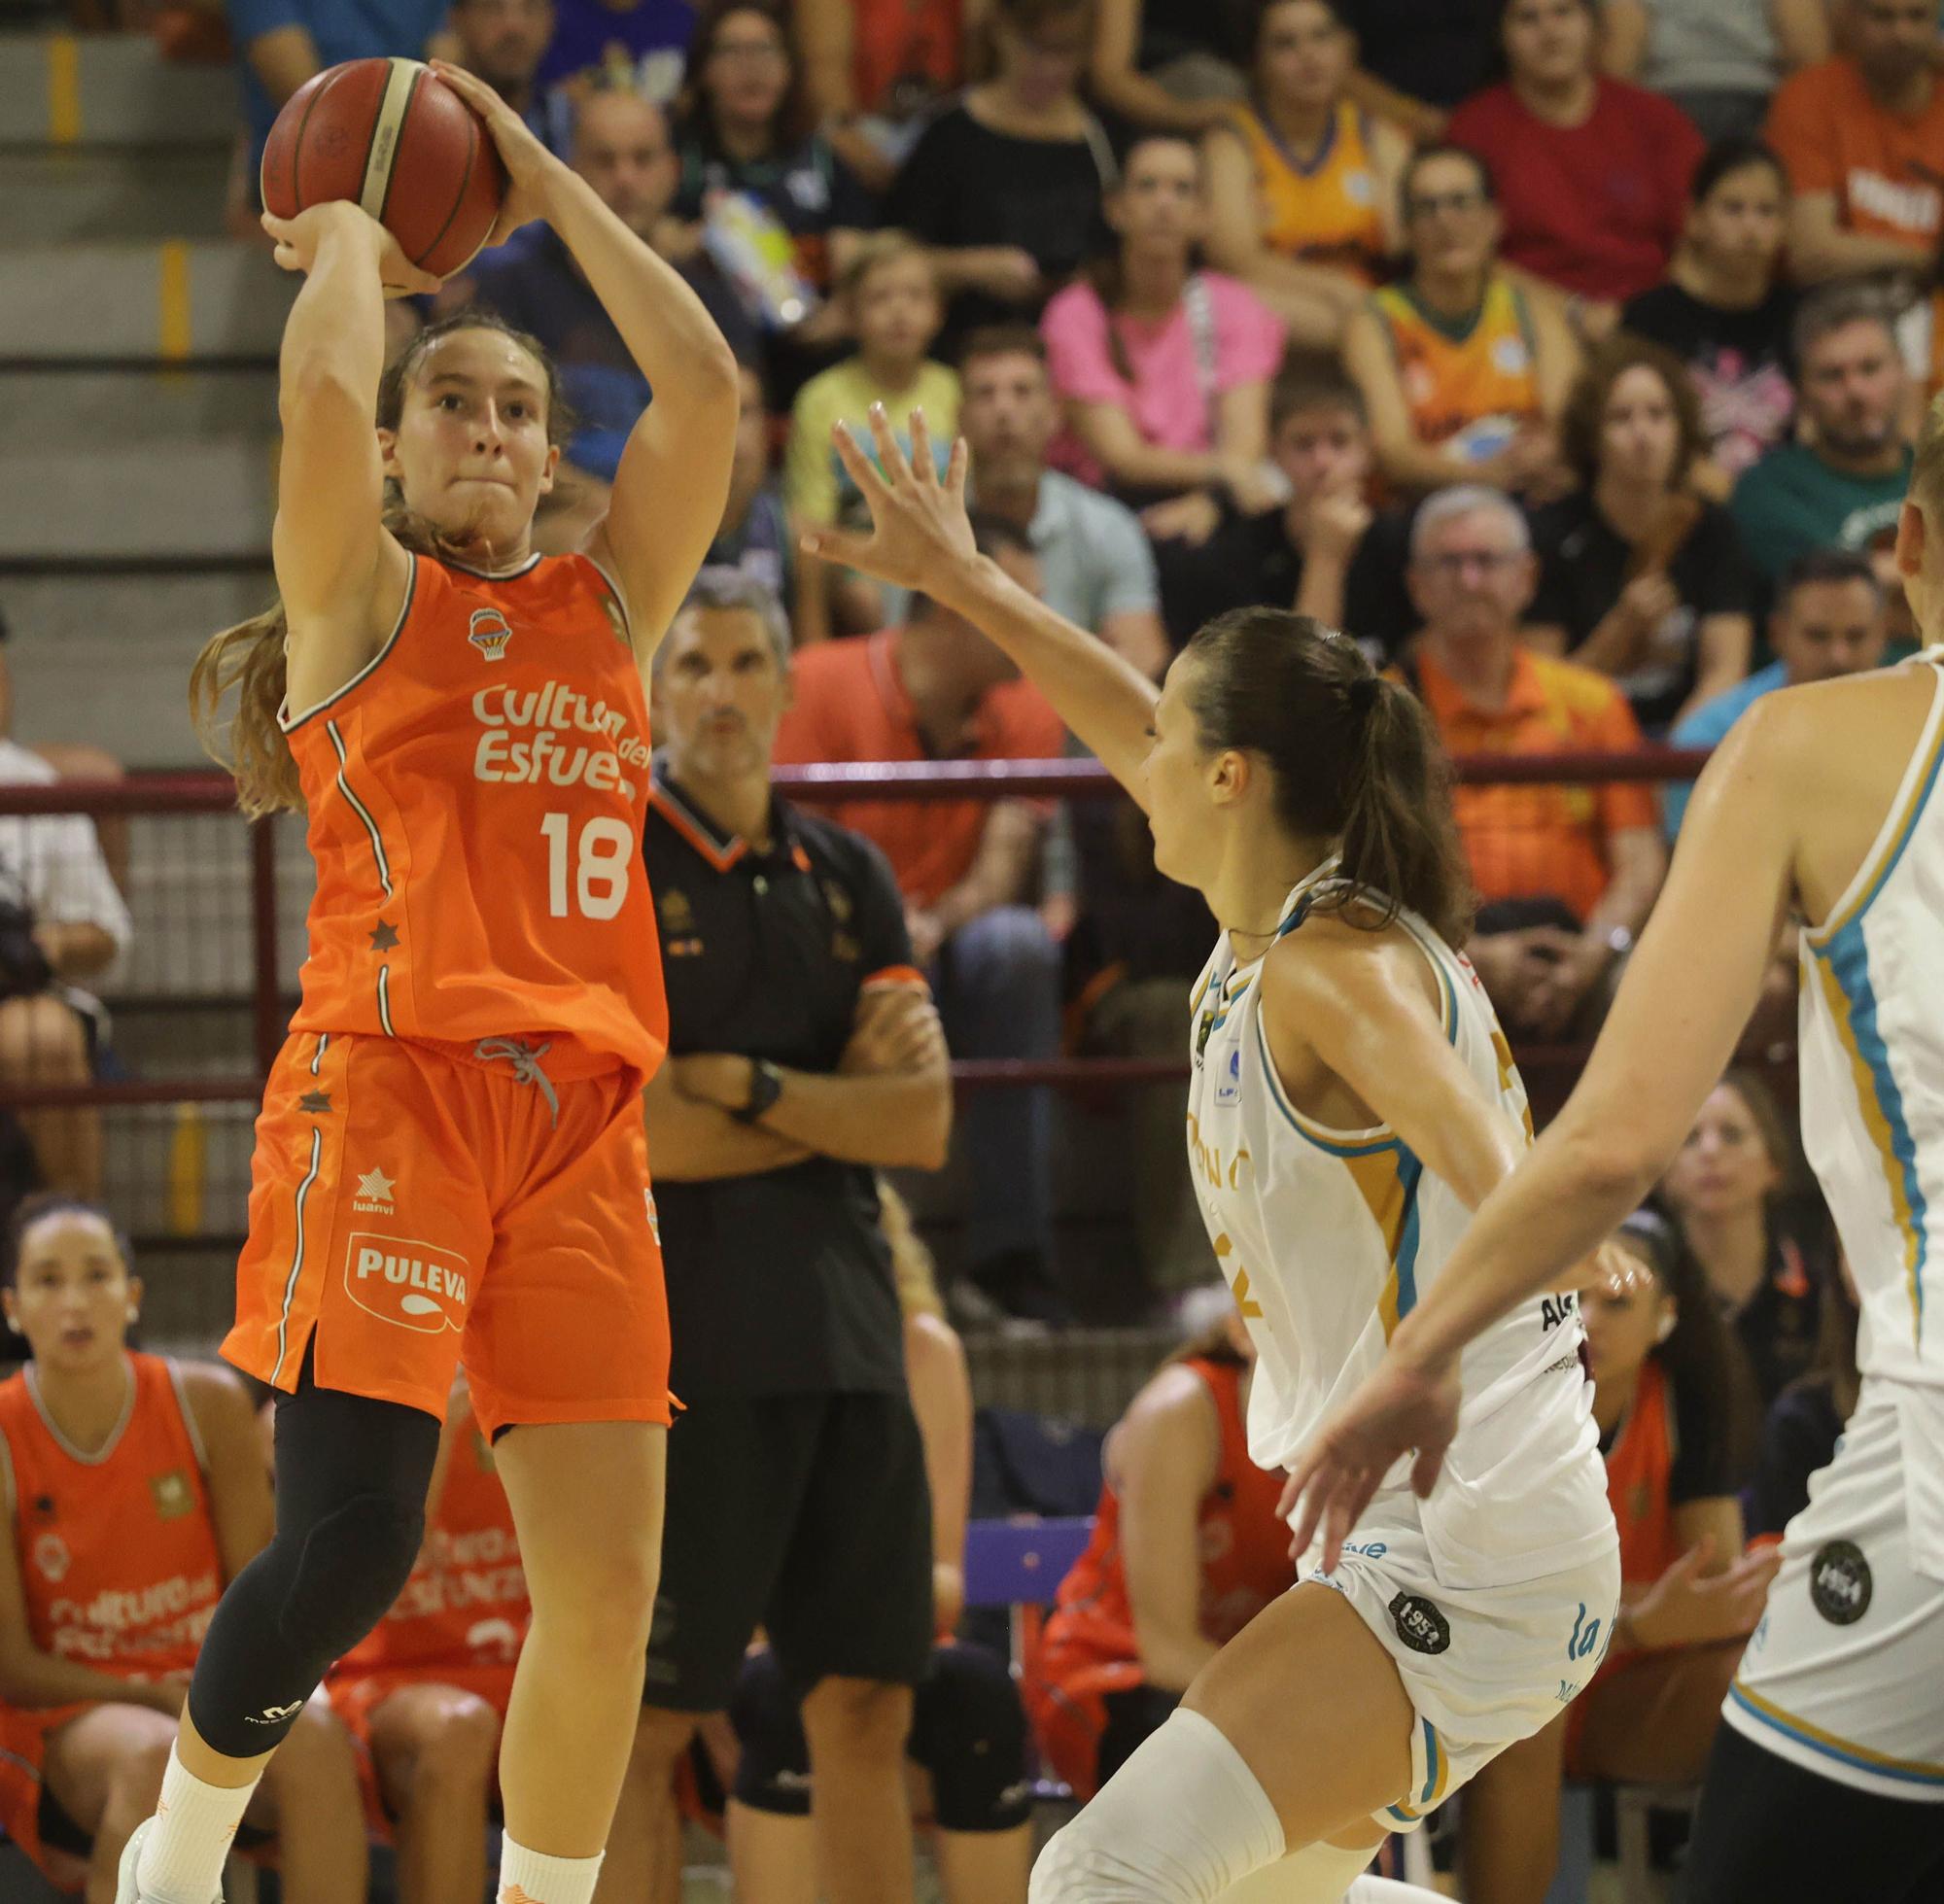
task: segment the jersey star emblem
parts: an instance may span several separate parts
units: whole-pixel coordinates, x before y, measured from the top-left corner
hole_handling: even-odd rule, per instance
[[[331,1101],[328,1093],[320,1090],[315,1090],[306,1093],[300,1098],[298,1108],[303,1112],[310,1115],[320,1115],[329,1113],[331,1109]]]
[[[359,1181],[359,1194],[365,1199],[375,1201],[391,1201],[394,1195],[395,1180],[388,1179],[379,1168],[361,1174]]]
[[[389,921],[381,919],[370,934],[370,949],[375,952],[387,952],[398,948],[399,941],[398,933]]]

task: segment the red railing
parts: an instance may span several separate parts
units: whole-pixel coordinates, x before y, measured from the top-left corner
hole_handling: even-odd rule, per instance
[[[0,1082],[0,1108],[255,1101],[284,1035],[295,994],[286,988],[295,976],[281,969],[278,824],[243,821],[235,813],[233,784],[219,773],[140,776],[122,782],[80,781],[0,787],[0,815],[233,816],[248,832],[250,980],[240,995],[231,987],[207,1003],[250,1013],[252,1066],[222,1076],[182,1075],[67,1085]],[[1093,759],[836,764],[778,768],[775,782],[797,801],[822,806],[866,797],[927,801],[1022,795],[1100,798],[1120,791],[1104,769]],[[1707,759],[1704,751],[1647,748],[1623,755],[1573,752],[1528,756],[1472,756],[1455,762],[1456,776],[1464,783],[1661,781],[1690,779]],[[1185,1076],[1186,1063],[1175,1059],[1096,1057],[1037,1060],[958,1060],[954,1081],[964,1090],[1086,1083],[1117,1089]],[[1575,1050],[1534,1049],[1521,1056],[1542,1069],[1573,1061]]]

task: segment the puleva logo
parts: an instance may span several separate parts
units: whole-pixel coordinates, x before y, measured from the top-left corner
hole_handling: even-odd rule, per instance
[[[357,1306],[383,1321],[420,1333],[462,1332],[469,1299],[469,1267],[465,1258],[426,1241],[354,1230],[349,1236],[343,1273],[346,1292]]]
[[[490,662],[498,662],[503,659],[512,632],[503,613],[496,608],[484,607],[472,611],[469,618],[469,641],[479,649],[484,659]]]

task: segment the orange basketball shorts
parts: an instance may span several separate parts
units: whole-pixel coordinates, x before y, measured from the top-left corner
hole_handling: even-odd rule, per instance
[[[380,1709],[398,1692],[433,1686],[474,1695],[490,1707],[504,1725],[517,1663],[496,1663],[457,1662],[444,1667],[430,1664],[381,1668],[363,1673],[333,1673],[327,1678],[325,1692],[331,1709],[353,1738],[366,1826],[374,1837],[389,1842],[395,1818],[385,1800],[383,1776],[378,1763],[375,1720]]]
[[[667,1307],[637,1073],[561,1040],[539,1059],[551,1092],[502,1060],[478,1062],[468,1049],[357,1034],[294,1034],[271,1070],[256,1130],[247,1241],[238,1265],[237,1320],[222,1348],[226,1360],[278,1389],[295,1392],[309,1345],[318,1385],[417,1407],[443,1419],[456,1364],[465,1363],[476,1415],[489,1437],[503,1425],[619,1420],[669,1423]]]

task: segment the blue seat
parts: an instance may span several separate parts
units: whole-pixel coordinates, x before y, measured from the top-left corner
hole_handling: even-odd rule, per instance
[[[1026,1518],[972,1521],[967,1528],[964,1573],[966,1606],[1001,1608],[1053,1605],[1060,1582],[1087,1546],[1094,1525],[1091,1516],[1064,1518]]]

